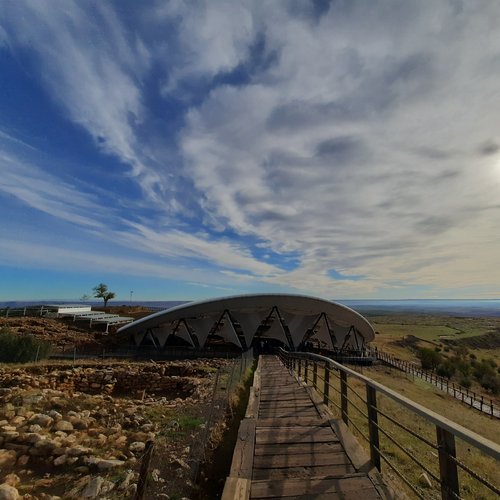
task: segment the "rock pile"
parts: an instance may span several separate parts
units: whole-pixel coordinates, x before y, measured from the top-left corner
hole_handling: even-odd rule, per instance
[[[0,370],[0,387],[39,388],[57,389],[71,392],[75,391],[90,394],[140,394],[147,390],[147,394],[166,395],[173,399],[180,397],[184,399],[194,393],[200,383],[200,377],[206,377],[211,372],[206,369],[218,361],[212,360],[203,362],[208,365],[204,370],[196,369],[192,366],[197,362],[191,361],[186,361],[184,366],[177,364],[157,363],[130,363],[102,364],[95,366],[78,366],[70,368],[65,368],[60,365],[34,365],[28,368],[11,369],[7,367]],[[181,372],[182,376],[172,374]]]
[[[101,345],[102,333],[98,332],[89,332],[88,330],[81,328],[75,323],[59,319],[40,317],[42,318],[26,317],[12,317],[8,318],[0,317],[0,328],[4,327],[15,333],[22,334],[31,334],[39,339],[47,341],[51,343],[53,347],[60,348],[78,346],[96,346]]]
[[[137,471],[148,440],[155,440],[164,425],[163,415],[169,409],[196,404],[208,398],[214,366],[225,361],[210,360],[205,366],[204,362],[171,363],[138,363],[104,364],[93,367],[36,366],[12,369],[0,368],[0,472],[0,499],[55,500],[59,498],[132,498],[138,477]],[[184,464],[189,449],[172,458]],[[192,375],[196,372],[204,377],[169,375],[173,373],[184,373]]]

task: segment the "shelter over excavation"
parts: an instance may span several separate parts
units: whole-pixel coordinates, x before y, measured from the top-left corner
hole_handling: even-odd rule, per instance
[[[173,342],[180,342],[198,349],[204,349],[209,339],[216,338],[233,344],[244,351],[257,342],[279,342],[292,351],[300,349],[304,342],[310,342],[323,349],[346,348],[358,349],[374,338],[374,329],[365,318],[353,310],[340,304],[309,296],[282,294],[257,294],[233,296],[188,303],[155,313],[120,328],[117,333],[128,334],[135,345],[152,344],[161,349]]]

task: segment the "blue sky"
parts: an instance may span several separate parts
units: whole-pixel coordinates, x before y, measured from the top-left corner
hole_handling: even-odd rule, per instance
[[[271,0],[141,1],[4,0],[0,4],[0,300],[78,298],[103,281],[122,299],[153,300],[195,299],[238,293],[290,291],[332,298],[498,298],[500,294],[500,51],[500,3],[488,1],[438,0],[429,5],[416,0],[289,1]]]

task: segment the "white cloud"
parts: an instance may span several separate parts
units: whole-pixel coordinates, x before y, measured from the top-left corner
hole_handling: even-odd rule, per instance
[[[0,34],[0,44],[31,49],[37,53],[40,74],[48,90],[71,120],[85,128],[104,152],[112,154],[131,167],[145,193],[146,202],[160,214],[172,208],[184,220],[136,217],[121,221],[127,229],[119,232],[109,224],[105,237],[149,257],[172,258],[176,262],[203,261],[218,269],[210,278],[270,286],[282,286],[330,296],[371,296],[401,287],[464,288],[472,284],[489,288],[500,280],[497,263],[500,252],[499,166],[500,50],[495,37],[500,18],[500,6],[486,0],[467,3],[441,0],[427,6],[418,1],[359,1],[331,3],[329,10],[319,14],[306,2],[201,0],[194,4],[178,1],[150,3],[143,8],[134,34],[108,3],[83,4],[65,0],[55,5],[42,2],[5,3],[1,8],[8,22]],[[59,218],[77,217],[77,223],[89,227],[104,223],[84,214],[94,200],[26,163],[16,171],[12,157],[3,157],[8,174],[0,180],[4,190],[31,206]],[[180,134],[178,156],[153,146],[142,136],[157,116],[148,103],[144,82],[152,76],[152,67],[160,76],[156,86],[166,99],[193,103]],[[286,273],[267,258],[257,259],[243,242],[248,236],[264,254],[294,253],[299,261],[298,267]],[[332,269],[344,275],[364,277],[358,280],[334,280],[329,273]],[[239,67],[245,75],[232,81],[227,75]],[[174,265],[163,273],[178,275]],[[124,200],[133,211],[135,200]],[[156,127],[156,137],[167,133]],[[188,186],[190,191],[178,192],[180,186]],[[233,242],[227,233],[240,235]]]
[[[75,187],[50,174],[34,165],[24,162],[16,156],[12,156],[5,152],[0,151],[0,165],[2,172],[0,179],[0,190],[16,198],[28,206],[62,220],[68,221],[82,226],[88,229],[96,229],[105,227],[104,223],[99,221],[95,216],[101,209],[100,205],[88,195],[84,195]]]
[[[256,4],[252,12],[264,25],[266,43],[280,54],[276,64],[241,87],[220,87],[212,92],[201,108],[191,110],[181,144],[196,186],[206,194],[205,207],[238,231],[263,239],[273,251],[292,250],[301,254],[301,268],[275,280],[299,288],[306,281],[323,290],[334,285],[367,291],[385,286],[392,280],[441,286],[447,283],[466,285],[472,279],[489,283],[500,278],[493,263],[500,250],[500,238],[491,235],[487,246],[466,255],[462,249],[470,241],[482,242],[500,223],[500,210],[485,210],[496,203],[497,181],[487,166],[493,158],[478,155],[479,145],[500,134],[496,110],[500,105],[498,90],[500,53],[492,40],[494,19],[499,19],[500,7],[481,1],[482,9],[469,6],[456,10],[447,1],[428,7],[415,3],[400,4],[355,2],[334,8],[317,23],[291,16],[285,7],[281,10],[279,22],[265,22],[268,5]],[[325,274],[330,269],[368,277],[364,282],[337,283]]]
[[[143,119],[145,112],[141,94],[141,79],[149,67],[149,53],[139,39],[131,39],[110,6],[102,2],[82,4],[71,0],[57,0],[53,3],[24,1],[3,3],[1,14],[5,21],[4,27],[9,35],[9,43],[14,49],[18,47],[28,48],[36,52],[40,77],[52,97],[67,113],[69,118],[88,132],[104,152],[115,155],[133,170],[145,187],[145,191],[154,194],[151,188],[158,180],[158,176],[147,164],[148,160],[142,153],[135,134],[135,128]]]

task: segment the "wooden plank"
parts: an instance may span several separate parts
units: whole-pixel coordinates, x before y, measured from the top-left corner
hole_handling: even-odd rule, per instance
[[[249,394],[249,398],[245,414],[245,418],[254,418],[257,416],[258,408],[257,400],[256,395],[256,391],[254,387],[251,387],[250,390]]]
[[[258,468],[274,468],[297,467],[332,465],[351,464],[350,460],[342,450],[337,453],[326,453],[318,454],[313,450],[312,452],[300,454],[268,455],[255,456],[253,462],[254,466],[254,470]]]
[[[278,404],[267,404],[260,402],[259,409],[263,411],[278,410],[282,410],[286,411],[293,410],[303,410],[307,409],[316,411],[314,405],[308,404],[295,404],[292,402],[286,402],[282,405]]]
[[[272,479],[276,479],[301,478],[305,479],[310,478],[325,478],[353,473],[356,470],[349,464],[340,464],[336,465],[292,467],[284,468],[271,468],[253,469],[253,480]]]
[[[253,481],[251,489],[251,498],[284,498],[305,495],[330,494],[341,493],[345,495],[352,492],[356,494],[358,499],[364,499],[368,496],[364,496],[375,489],[369,479],[365,475],[360,476],[355,474],[348,477],[326,479],[312,479],[306,478],[266,481]]]
[[[302,404],[310,405],[311,403],[310,399],[307,397],[286,396],[284,397],[278,396],[274,396],[267,399],[261,395],[260,402],[263,404],[277,404],[281,403],[285,404],[287,403]]]
[[[252,474],[255,438],[255,419],[245,419],[241,421],[238,433],[237,440],[233,454],[233,458],[230,473],[230,477],[251,478]]]
[[[261,398],[263,402],[270,403],[280,401],[293,401],[313,403],[307,394],[303,392],[304,393],[284,393],[286,394],[281,393],[265,394],[261,394]]]
[[[251,480],[247,479],[240,478],[228,477],[225,482],[224,489],[222,495],[221,500],[249,500],[250,496]]]
[[[271,434],[263,435],[256,438],[256,444],[282,444],[305,443],[337,442],[336,438],[332,435],[303,435],[305,436],[283,435],[274,436]]]
[[[295,426],[289,427],[282,426],[278,428],[255,428],[256,442],[262,439],[273,436],[277,438],[281,438],[283,437],[300,439],[310,437],[315,437],[323,439],[327,441],[338,440],[329,427],[306,426],[300,427]]]
[[[259,408],[264,408],[268,409],[270,408],[291,407],[293,408],[298,407],[303,407],[316,408],[309,399],[301,401],[298,401],[294,399],[289,399],[285,400],[279,400],[269,401],[261,400],[260,403]]]
[[[301,435],[308,434],[313,434],[317,433],[334,435],[334,433],[330,426],[326,427],[319,427],[315,425],[304,426],[300,426],[292,425],[288,426],[282,425],[277,428],[257,427],[257,422],[260,422],[260,418],[256,423],[256,433],[259,434],[271,433],[275,434],[277,433],[282,434],[286,433],[288,434],[293,432]]]
[[[296,416],[299,417],[316,417],[319,415],[315,409],[308,408],[296,409],[298,410],[287,409],[283,410],[277,409],[265,409],[259,410],[259,418],[283,418]]]
[[[313,449],[315,454],[332,453],[337,453],[343,451],[342,445],[338,442],[330,442],[326,443],[291,443],[283,444],[281,443],[260,445],[256,444],[254,450],[254,456],[270,455],[295,454],[308,453]]]
[[[319,417],[285,417],[281,418],[261,418],[256,421],[256,426],[258,429],[268,427],[278,427],[301,426],[306,426],[327,427],[330,425],[328,420],[322,419]]]
[[[280,387],[276,386],[270,387],[261,387],[262,392],[266,395],[269,394],[274,394],[278,393],[287,394],[303,394],[305,390],[295,382],[286,387]]]
[[[271,497],[273,498],[277,498],[285,500],[380,500],[380,498],[374,490],[367,489],[365,490],[360,490],[359,493],[354,491],[334,493],[317,494],[295,495],[291,496],[287,496]],[[257,497],[250,496],[252,499]]]

